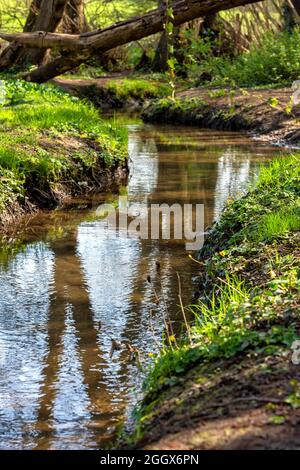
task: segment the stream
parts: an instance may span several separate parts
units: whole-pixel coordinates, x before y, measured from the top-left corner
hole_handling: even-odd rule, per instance
[[[118,195],[108,194],[75,201],[66,208],[47,213],[39,214],[24,225],[17,245],[0,253],[0,449],[101,449],[111,443],[118,425],[128,418],[133,407],[141,397],[141,383],[152,356],[157,350],[164,328],[163,314],[155,301],[153,290],[162,296],[166,309],[174,322],[180,323],[180,310],[178,306],[178,271],[181,280],[183,304],[188,305],[196,288],[197,264],[188,257],[184,241],[172,240],[142,240],[135,236],[127,236],[121,231],[112,234],[104,219],[96,216],[96,209],[103,201],[118,204]],[[127,188],[121,189],[131,203],[200,203],[205,205],[205,224],[207,228],[219,216],[228,199],[241,194],[258,172],[260,166],[282,151],[251,140],[244,134],[206,130],[177,126],[159,126],[145,125],[134,120],[126,122],[129,130],[130,178]],[[139,351],[143,371],[132,358],[125,347],[111,354],[112,339],[118,342],[126,341]]]

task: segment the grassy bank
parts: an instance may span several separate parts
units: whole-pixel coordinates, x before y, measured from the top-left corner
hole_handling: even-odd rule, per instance
[[[176,99],[164,98],[154,101],[144,109],[142,117],[145,122],[179,123],[214,129],[239,131],[243,130],[258,134],[262,139],[277,143],[299,145],[300,140],[299,123],[299,116],[300,110],[299,105],[292,106],[292,96],[293,92],[292,88],[280,89],[207,88],[194,88],[177,94]]]
[[[295,427],[300,414],[300,367],[292,363],[292,345],[300,336],[300,247],[299,243],[300,225],[300,155],[275,160],[269,167],[262,169],[257,185],[244,197],[230,204],[224,212],[220,220],[212,229],[198,260],[190,261],[199,263],[199,301],[186,309],[194,318],[188,330],[170,347],[165,347],[155,360],[145,383],[145,397],[137,412],[135,433],[132,439],[133,445],[156,449],[177,448],[181,449],[244,448],[299,448],[300,438]]]
[[[62,91],[50,86],[40,86],[20,81],[2,81],[0,116],[1,129],[0,134],[0,226],[4,229],[8,223],[16,219],[20,214],[41,207],[52,208],[66,197],[94,190],[104,190],[110,185],[118,182],[126,173],[127,131],[102,120],[97,110],[89,104],[72,97]]]
[[[123,77],[107,78],[107,77],[92,79],[88,77],[82,78],[75,76],[71,77],[62,77],[55,81],[59,86],[76,96],[81,98],[85,98],[92,102],[95,106],[106,109],[123,109],[142,108],[146,101],[161,98],[170,94],[170,88],[163,77],[161,81],[157,80],[132,76],[133,77]]]

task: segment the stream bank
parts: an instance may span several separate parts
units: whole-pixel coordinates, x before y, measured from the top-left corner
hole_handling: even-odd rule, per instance
[[[162,123],[191,125],[203,128],[209,128],[228,131],[246,131],[260,140],[273,144],[297,147],[300,143],[300,133],[299,126],[300,106],[292,104],[292,96],[295,91],[290,88],[193,88],[182,90],[188,86],[184,82],[180,82],[175,101],[169,98],[170,90],[168,84],[163,81],[145,79],[138,77],[113,76],[93,79],[71,79],[61,78],[54,80],[55,84],[75,96],[87,99],[92,102],[95,106],[105,110],[118,109],[134,110],[141,112],[144,121],[150,123]]]
[[[145,122],[168,123],[177,123],[221,130],[247,131],[260,140],[274,144],[283,145],[298,146],[300,142],[300,130],[299,126],[300,106],[292,106],[291,97],[294,91],[290,88],[278,89],[241,89],[217,88],[213,89],[201,88],[195,88],[177,93],[175,100],[165,98],[151,103],[144,109],[142,116]]]
[[[24,82],[8,80],[4,82],[4,101],[0,110],[1,130],[0,161],[0,231],[4,232],[10,229],[23,215],[33,213],[40,209],[53,209],[71,197],[89,193],[93,191],[98,192],[117,189],[121,183],[126,183],[128,173],[127,160],[127,131],[101,119],[96,109],[91,105],[83,102],[51,86],[38,86]]]
[[[78,198],[58,210],[41,211],[18,225],[17,233],[9,234],[0,250],[0,381],[1,417],[0,448],[5,449],[97,449],[111,446],[117,429],[129,415],[133,407],[141,398],[142,382],[163,335],[164,323],[153,289],[164,298],[171,319],[181,330],[182,318],[177,303],[179,271],[183,287],[182,298],[185,306],[194,297],[198,264],[188,257],[184,240],[165,240],[161,234],[159,240],[141,239],[124,231],[112,232],[105,219],[97,214],[98,205],[105,202],[118,206],[118,196],[113,194],[92,194]],[[205,204],[205,226],[210,226],[219,216],[229,197],[236,197],[243,192],[248,181],[253,181],[262,166],[282,153],[282,149],[255,142],[243,134],[199,129],[190,127],[145,125],[134,118],[118,117],[118,123],[127,127],[130,176],[127,187],[122,189],[122,195],[127,195],[129,204],[135,211],[151,204]],[[140,352],[143,371],[139,369],[126,349],[116,350],[111,358],[112,339],[123,344],[130,344]],[[151,329],[149,323],[149,311],[153,312]]]
[[[172,449],[298,449],[300,444],[299,422],[300,416],[300,371],[297,344],[300,334],[299,312],[300,308],[300,254],[299,155],[278,159],[261,171],[257,185],[245,196],[230,204],[222,215],[220,221],[214,225],[196,263],[199,268],[199,300],[187,310],[194,315],[194,320],[186,333],[171,347],[165,347],[155,360],[144,385],[144,398],[136,413],[136,431],[127,441],[126,447],[167,450]]]
[[[170,91],[168,84],[164,80],[160,81],[156,80],[145,79],[138,77],[127,77],[123,75],[117,76],[113,75],[109,77],[90,79],[68,79],[63,77],[53,80],[54,84],[72,95],[82,99],[86,99],[93,103],[94,106],[103,110],[122,109],[126,111],[141,111],[146,104],[155,99],[161,98],[168,95]]]

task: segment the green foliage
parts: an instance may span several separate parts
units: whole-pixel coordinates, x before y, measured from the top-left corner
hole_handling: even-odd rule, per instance
[[[7,101],[0,109],[0,123],[5,127],[14,127],[29,128],[32,130],[50,130],[60,132],[71,133],[79,135],[83,137],[94,139],[102,146],[103,153],[103,157],[110,161],[124,157],[127,140],[127,131],[123,128],[118,128],[113,124],[101,119],[98,111],[90,104],[70,95],[59,89],[51,86],[41,86],[27,82],[13,80],[15,81],[5,81]]]
[[[85,9],[85,12],[87,20],[93,29],[102,28],[110,25],[118,21],[126,20],[127,18],[142,14],[152,9],[157,7],[157,0],[139,0],[138,2],[135,0],[106,0],[98,2],[87,2]]]
[[[260,236],[264,236],[265,231],[264,224],[269,220],[268,227],[268,231],[269,240],[282,234],[286,233],[289,227],[297,229],[298,224],[297,220],[300,192],[299,184],[300,176],[300,155],[296,154],[289,157],[282,157],[273,161],[269,166],[262,168],[255,188],[252,188],[247,195],[231,204],[223,214],[220,221],[215,227],[213,232],[216,245],[222,246],[225,248],[241,243],[249,239],[260,240]],[[279,219],[277,215],[286,212],[285,217]],[[274,221],[278,223],[275,228]]]
[[[288,326],[282,321],[281,314],[292,309],[300,293],[299,258],[277,251],[276,238],[283,236],[288,237],[288,244],[297,246],[297,231],[293,237],[293,232],[300,230],[299,219],[299,212],[294,203],[298,201],[299,191],[300,154],[275,160],[267,167],[262,169],[256,185],[246,196],[228,206],[210,236],[211,243],[203,250],[206,276],[211,279],[212,286],[211,290],[206,289],[206,293],[199,302],[188,308],[195,318],[189,333],[176,341],[179,346],[165,347],[154,363],[145,382],[145,389],[151,401],[162,388],[176,384],[180,376],[196,364],[217,361],[247,354],[263,355],[278,354],[287,349],[297,337],[295,325],[291,320]],[[258,264],[252,276],[249,272],[248,264],[254,258]],[[260,263],[264,269],[259,273]],[[259,279],[264,276],[264,283]]]
[[[175,94],[176,86],[175,82],[176,76],[176,71],[175,67],[176,61],[174,55],[173,37],[174,31],[174,25],[173,23],[174,19],[173,8],[169,1],[170,0],[166,0],[166,18],[165,31],[167,39],[168,54],[167,67],[168,65],[167,73],[168,81],[171,91],[171,99],[174,100],[175,98]]]
[[[242,54],[232,59],[225,56],[217,57],[212,54],[214,44],[208,39],[193,41],[189,54],[193,59],[191,70],[193,76],[199,76],[199,83],[205,83],[205,77],[210,76],[209,82],[221,85],[258,86],[276,84],[283,84],[290,83],[294,80],[299,78],[300,70],[300,51],[298,45],[300,41],[300,30],[297,26],[292,32],[270,33],[266,33],[260,45],[253,44],[248,52]]]
[[[289,232],[294,231],[300,230],[300,203],[299,207],[282,209],[278,211],[268,214],[261,219],[256,230],[250,235],[253,240],[258,241],[262,241],[271,240],[278,237],[282,236]]]
[[[133,79],[128,79],[109,81],[106,86],[107,90],[111,93],[113,97],[120,101],[130,98],[139,99],[143,100],[147,98],[149,99],[158,98],[164,96],[168,93],[168,85],[164,83],[155,82],[150,80],[146,80],[135,78],[131,78]]]
[[[26,82],[16,81],[4,81],[6,100],[0,107],[1,138],[0,143],[0,210],[13,206],[16,202],[23,203],[26,195],[26,191],[35,185],[40,187],[44,184],[45,188],[54,187],[66,174],[71,179],[80,181],[81,175],[100,160],[103,165],[113,165],[116,161],[124,159],[127,149],[127,132],[125,128],[117,128],[114,122],[103,121],[98,112],[91,104],[79,100],[52,86],[40,86]],[[79,146],[78,150],[68,148],[68,140],[74,137],[94,142],[94,147],[86,145]]]

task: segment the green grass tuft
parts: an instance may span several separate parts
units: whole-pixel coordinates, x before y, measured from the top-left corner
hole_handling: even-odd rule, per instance
[[[201,77],[210,76],[209,84],[217,85],[244,86],[250,87],[261,86],[287,85],[298,79],[300,72],[300,52],[298,46],[300,39],[300,29],[298,25],[292,32],[287,31],[283,32],[267,32],[264,36],[260,44],[251,44],[250,51],[233,58],[225,56],[216,56],[212,53],[213,49],[213,44],[206,39],[199,42],[197,49],[201,52],[197,61],[197,54],[192,69],[192,73],[197,77],[197,82],[202,85],[205,84],[205,80],[201,81]]]
[[[112,166],[125,159],[127,152],[127,130],[123,127],[117,127],[113,121],[103,121],[97,110],[89,103],[70,96],[66,93],[52,86],[41,86],[17,80],[3,80],[1,94],[4,99],[0,106],[0,210],[2,211],[18,203],[24,203],[26,192],[31,187],[44,187],[55,189],[55,185],[63,179],[73,180],[78,185],[86,172],[94,166]]]
[[[149,99],[159,98],[168,95],[170,92],[169,86],[165,83],[155,82],[150,80],[146,80],[135,78],[128,79],[109,81],[106,86],[107,90],[112,94],[114,98],[120,101],[130,98],[138,99],[143,100],[148,98]]]
[[[262,169],[256,185],[246,196],[236,201],[226,208],[219,223],[213,228],[209,241],[202,251],[202,257],[205,261],[203,280],[206,286],[198,303],[191,305],[188,309],[193,318],[189,333],[177,338],[177,345],[165,346],[154,362],[145,381],[146,403],[153,400],[162,389],[176,384],[181,376],[196,365],[243,356],[250,353],[263,356],[287,350],[297,337],[295,322],[291,319],[287,326],[283,320],[284,312],[293,310],[300,293],[299,259],[295,250],[299,241],[299,168],[300,154],[284,157],[273,161],[268,167]],[[287,246],[284,250],[282,241],[276,239],[283,236]]]
[[[269,213],[261,219],[257,228],[252,235],[252,240],[260,242],[270,240],[284,235],[290,232],[296,231],[300,231],[300,207],[296,208],[292,208],[285,210],[282,209],[276,212]]]

